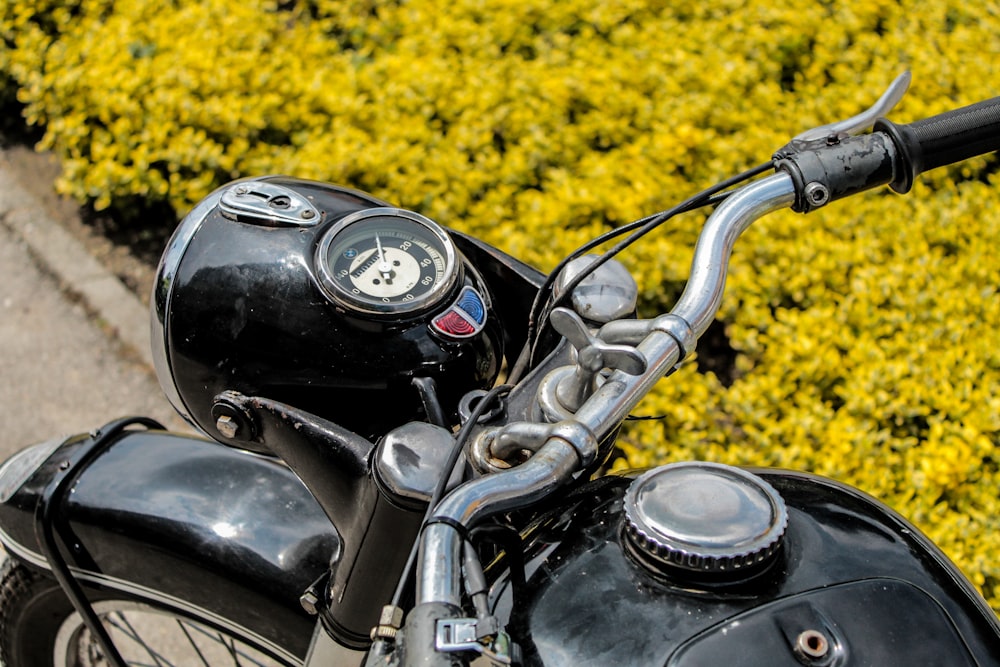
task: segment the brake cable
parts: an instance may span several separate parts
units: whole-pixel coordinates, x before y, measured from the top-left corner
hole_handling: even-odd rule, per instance
[[[584,244],[572,252],[551,271],[537,293],[529,313],[528,330],[525,345],[508,377],[508,383],[515,384],[528,369],[533,366],[535,351],[541,336],[540,322],[545,322],[547,313],[567,300],[578,285],[595,270],[647,234],[678,215],[707,206],[713,206],[725,200],[731,193],[726,191],[733,187],[773,169],[774,161],[769,161],[720,182],[715,185],[692,196],[671,208],[632,222],[607,232]],[[630,234],[592,262],[568,283],[560,296],[552,298],[553,286],[558,276],[567,264],[590,250],[624,234]]]
[[[495,400],[513,389],[513,385],[505,384],[495,386],[480,398],[471,411],[469,417],[463,424],[456,435],[454,444],[445,463],[441,468],[442,473],[432,494],[421,522],[421,528],[413,544],[388,607],[399,608],[406,590],[410,583],[417,559],[420,542],[419,536],[431,518],[436,507],[445,494],[448,482],[452,477],[462,455],[465,451],[467,442],[475,425]],[[385,638],[376,638],[369,650],[369,658],[385,655],[388,649]]]

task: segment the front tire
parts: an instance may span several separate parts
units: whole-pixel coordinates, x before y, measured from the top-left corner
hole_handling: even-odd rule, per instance
[[[98,645],[55,580],[45,574],[6,558],[0,571],[0,654],[6,667],[102,667],[109,664]],[[203,621],[198,621],[159,606],[126,598],[113,592],[88,589],[92,605],[109,632],[127,665],[202,665],[207,666],[236,665],[260,667],[284,667],[295,664],[278,660],[248,643]]]

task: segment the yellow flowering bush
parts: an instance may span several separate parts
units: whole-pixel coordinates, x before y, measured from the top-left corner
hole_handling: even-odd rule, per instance
[[[803,129],[853,115],[873,102],[895,75],[909,68],[915,84],[892,118],[906,122],[996,95],[993,65],[1000,54],[1000,12],[992,3],[898,0],[780,3],[763,0],[454,0],[448,4],[411,0],[84,0],[9,0],[0,7],[0,78],[16,88],[28,121],[46,128],[42,146],[61,155],[65,169],[60,188],[99,209],[140,199],[166,201],[181,213],[219,184],[244,174],[285,173],[351,185],[470,233],[545,269],[594,234],[673,204],[684,196],[761,161]],[[1000,200],[995,158],[982,158],[930,175],[907,197],[872,192],[805,217],[785,213],[764,219],[737,244],[721,318],[736,358],[725,378],[686,365],[651,394],[641,411],[666,418],[629,426],[623,438],[632,465],[693,458],[810,470],[857,486],[900,510],[939,543],[1000,610],[1000,547],[997,446],[1000,441]],[[642,285],[643,315],[668,310],[686,276],[702,214],[677,219],[623,257]]]

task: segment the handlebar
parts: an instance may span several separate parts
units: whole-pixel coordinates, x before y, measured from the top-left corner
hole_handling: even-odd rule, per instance
[[[908,192],[916,176],[926,171],[1000,149],[1000,96],[991,99],[915,122],[908,125],[897,125],[883,118],[876,122],[874,129],[890,137],[899,152],[901,165],[900,173],[890,184],[893,190],[901,194]]]
[[[623,420],[659,379],[693,350],[695,342],[713,320],[720,305],[730,257],[735,241],[756,219],[784,207],[804,213],[861,191],[888,184],[899,193],[907,192],[918,173],[1000,149],[1000,97],[984,102],[903,126],[879,119],[872,134],[857,136],[835,134],[797,144],[794,150],[775,157],[777,173],[741,188],[722,203],[705,224],[696,247],[690,280],[672,313],[651,320],[610,322],[598,334],[605,339],[629,340],[646,359],[646,372],[634,376],[617,369],[579,408],[572,419],[552,425],[546,441],[526,463],[506,472],[488,475],[459,486],[438,505],[422,536],[416,603],[426,609],[461,608],[460,568],[462,542],[471,523],[499,513],[528,506],[570,480],[593,459],[595,447]]]
[[[794,181],[796,194],[793,211],[808,212],[835,200],[883,185],[890,185],[896,192],[905,193],[909,191],[916,176],[931,169],[1000,150],[1000,97],[905,125],[897,125],[885,119],[876,120],[874,133],[852,137],[834,134],[802,144],[793,152],[776,155],[776,168],[789,174]]]

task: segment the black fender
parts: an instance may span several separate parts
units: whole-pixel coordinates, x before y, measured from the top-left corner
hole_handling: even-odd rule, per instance
[[[301,481],[280,460],[227,447],[218,443],[157,430],[125,430],[117,434],[75,478],[56,511],[62,554],[77,580],[182,611],[227,629],[284,657],[302,660],[307,653],[316,622],[298,602],[302,593],[327,572],[341,551],[341,540],[330,521]],[[35,567],[50,569],[36,526],[36,510],[51,479],[68,467],[74,451],[92,444],[92,436],[82,435],[31,447],[10,458],[0,469],[0,539],[10,555]]]

